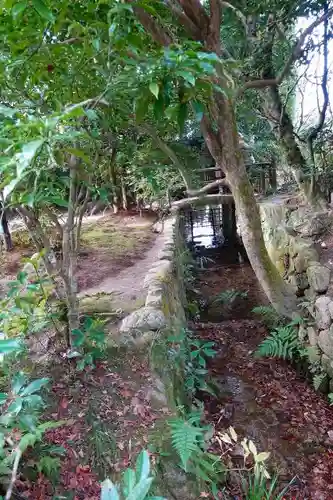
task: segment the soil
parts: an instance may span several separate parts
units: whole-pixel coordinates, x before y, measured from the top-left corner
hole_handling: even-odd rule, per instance
[[[193,324],[192,328],[199,338],[215,342],[215,348],[218,353],[209,363],[209,372],[220,389],[217,398],[207,395],[203,396],[207,421],[213,423],[216,431],[225,432],[231,425],[240,436],[252,439],[260,451],[269,451],[271,455],[269,466],[273,473],[278,472],[281,488],[294,478],[293,484],[284,498],[333,500],[333,432],[333,411],[324,396],[316,393],[312,387],[287,362],[271,359],[259,359],[254,356],[254,352],[261,341],[268,333],[264,325],[251,312],[253,306],[262,304],[262,293],[250,265],[243,264],[242,266],[218,267],[209,270],[202,275],[199,286],[206,297],[211,296],[231,288],[248,291],[247,297],[235,303],[232,312],[228,311],[228,318],[223,317],[224,309],[218,321],[215,312],[213,322],[198,322]],[[231,498],[244,499],[238,486],[230,485],[229,492]]]
[[[100,483],[107,477],[119,480],[121,472],[135,460],[139,452],[148,445],[148,440],[157,425],[158,418],[169,415],[169,409],[153,401],[151,391],[152,381],[147,359],[138,352],[132,353],[110,350],[108,360],[98,363],[95,369],[87,369],[82,373],[76,372],[74,363],[65,363],[59,359],[54,360],[49,374],[54,382],[49,397],[46,419],[55,421],[64,420],[63,425],[45,433],[45,445],[62,447],[64,451],[56,483],[54,484],[42,474],[36,474],[36,465],[37,456],[32,453],[28,462],[31,470],[25,472],[25,478],[18,481],[17,486],[20,493],[26,498],[37,500],[50,500],[56,498],[62,498],[76,500],[100,500]]]

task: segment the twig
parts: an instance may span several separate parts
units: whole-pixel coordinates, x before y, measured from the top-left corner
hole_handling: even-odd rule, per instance
[[[6,493],[5,500],[10,500],[13,492],[13,488],[17,478],[18,468],[20,460],[22,456],[22,452],[19,446],[16,449],[16,453],[12,471],[11,480],[8,488]]]

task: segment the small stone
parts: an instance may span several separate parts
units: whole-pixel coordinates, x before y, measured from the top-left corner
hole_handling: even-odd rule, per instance
[[[316,299],[315,304],[315,314],[316,324],[319,330],[320,329],[326,329],[330,327],[332,320],[331,315],[329,309],[329,305],[331,302],[330,298],[326,296],[321,296]]]
[[[317,293],[325,293],[329,287],[330,277],[331,272],[328,268],[319,264],[309,266],[307,270],[307,275],[310,287]]]

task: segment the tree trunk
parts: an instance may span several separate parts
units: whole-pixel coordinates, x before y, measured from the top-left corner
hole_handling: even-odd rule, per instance
[[[67,220],[63,230],[63,256],[62,275],[65,285],[67,308],[68,330],[68,346],[72,349],[72,331],[79,328],[79,306],[77,294],[77,280],[76,276],[77,266],[77,240],[75,232],[75,210],[77,201],[76,197],[77,191],[77,159],[73,154],[69,160],[70,180],[70,187],[68,211],[67,216]]]
[[[9,228],[8,221],[5,208],[3,210],[2,214],[1,223],[2,227],[4,236],[5,244],[6,251],[11,251],[13,248],[12,240],[11,235]]]
[[[219,138],[222,149],[213,130],[204,127],[204,133],[207,144],[218,165],[225,173],[233,195],[242,238],[249,260],[258,280],[271,303],[278,312],[284,316],[291,317],[296,308],[296,297],[280,275],[278,271],[270,259],[263,238],[259,209],[255,199],[252,186],[247,175],[244,159],[240,147],[234,112],[231,103],[218,97],[215,102],[218,106],[219,116],[224,126],[219,129]]]
[[[277,139],[280,143],[286,155],[287,161],[293,176],[302,194],[311,207],[315,209],[320,209],[327,205],[324,198],[314,181],[314,172],[308,169],[306,160],[296,140],[293,124],[285,105],[283,105],[278,85],[271,85],[265,92],[265,99],[266,115],[272,125],[273,131]],[[273,40],[266,47],[265,67],[263,73],[264,79],[273,79],[276,77],[272,60]]]

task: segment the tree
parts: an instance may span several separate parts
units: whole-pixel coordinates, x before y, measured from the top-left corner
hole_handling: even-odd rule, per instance
[[[170,99],[169,89],[171,85],[181,96],[176,105],[179,121],[181,113],[186,113],[189,105],[196,109],[200,108],[200,124],[208,148],[217,165],[224,171],[234,197],[244,243],[253,268],[266,293],[272,302],[281,312],[290,314],[294,304],[291,294],[268,257],[263,238],[259,212],[247,174],[239,143],[236,122],[234,104],[231,86],[233,82],[228,72],[228,63],[222,59],[223,47],[221,43],[220,30],[222,23],[222,15],[225,9],[219,1],[211,1],[209,11],[200,2],[191,0],[182,2],[176,6],[174,2],[147,11],[144,7],[133,6],[133,11],[139,21],[155,42],[149,54],[150,66],[149,76],[142,75],[140,83],[144,80],[155,100],[154,106],[163,109],[169,107],[166,98]],[[145,60],[142,67],[149,63]],[[136,33],[141,28],[135,27]]]

